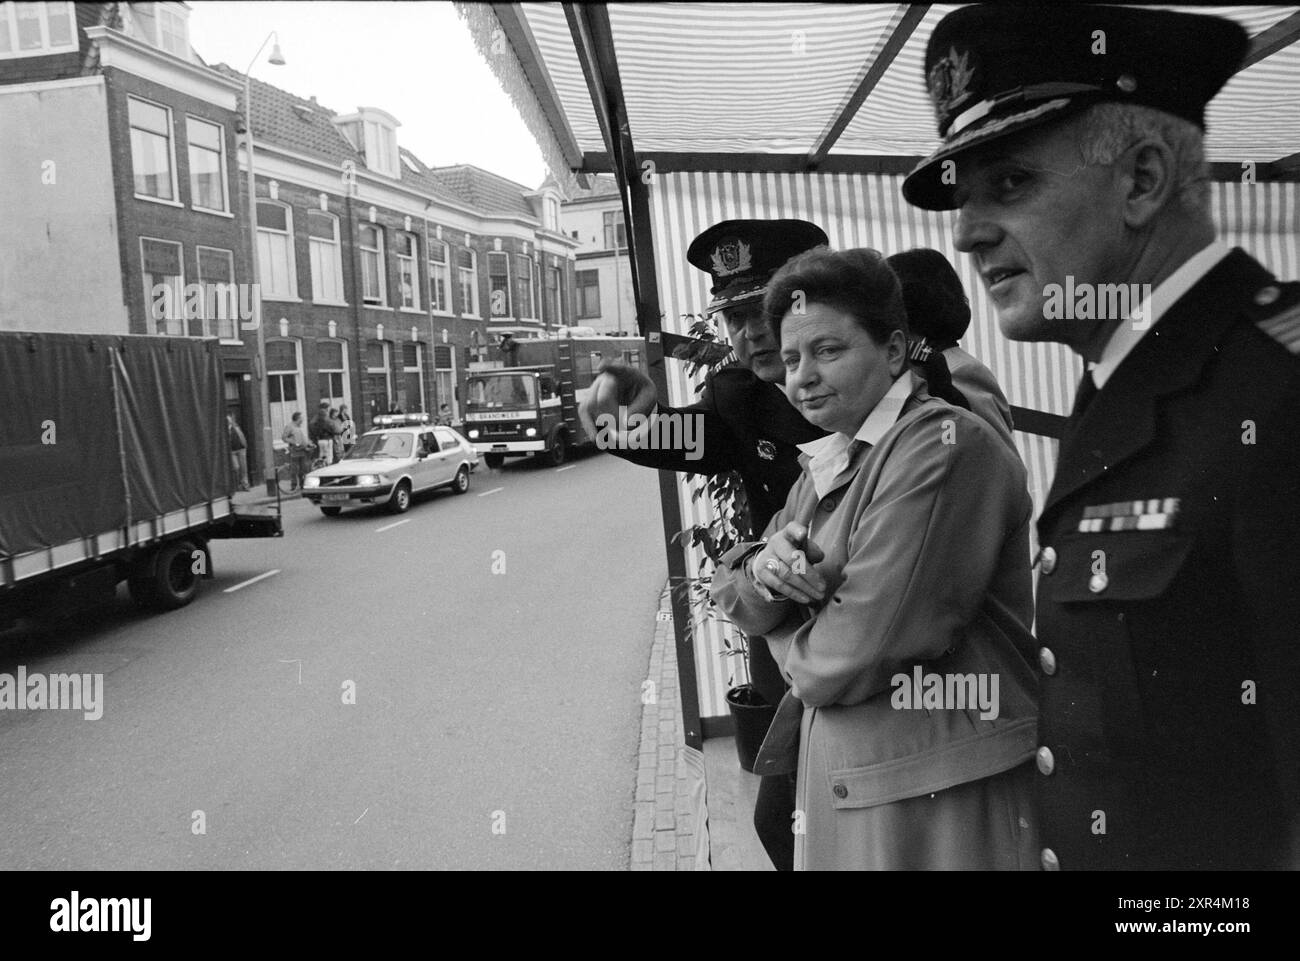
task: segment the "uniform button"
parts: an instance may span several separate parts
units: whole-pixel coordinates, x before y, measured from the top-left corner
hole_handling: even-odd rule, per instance
[[[1109,582],[1108,577],[1104,572],[1100,572],[1093,575],[1089,581],[1089,590],[1093,593],[1102,593],[1107,587]]]
[[[1056,673],[1057,667],[1057,662],[1054,653],[1047,647],[1040,648],[1040,667],[1045,675],[1052,676]]]
[[[848,796],[848,792],[847,788],[844,784],[838,783],[833,786],[833,793],[836,798],[843,799]]]
[[[1254,302],[1260,306],[1267,306],[1272,304],[1277,301],[1280,295],[1280,291],[1277,286],[1269,285],[1259,290],[1254,297]]]
[[[1053,773],[1054,769],[1054,757],[1052,751],[1047,746],[1043,746],[1038,749],[1036,757],[1036,763],[1039,771],[1044,775],[1049,775]]]
[[[1041,570],[1044,575],[1049,575],[1055,570],[1057,559],[1057,555],[1055,551],[1052,547],[1044,547],[1041,553]]]
[[[1059,871],[1060,867],[1059,861],[1054,851],[1048,847],[1041,850],[1040,861],[1042,869],[1046,871]]]
[[[832,497],[822,502],[820,509],[824,512],[828,513],[833,512],[836,506],[836,502]]]

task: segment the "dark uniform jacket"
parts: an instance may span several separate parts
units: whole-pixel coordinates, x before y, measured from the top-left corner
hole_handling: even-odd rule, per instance
[[[1037,778],[1043,867],[1070,869],[1249,869],[1289,864],[1288,835],[1296,815],[1300,766],[1300,386],[1300,284],[1280,282],[1238,248],[1193,286],[1140,341],[1083,411],[1070,415],[1053,485],[1038,524],[1041,545],[1037,613],[1042,683]]]

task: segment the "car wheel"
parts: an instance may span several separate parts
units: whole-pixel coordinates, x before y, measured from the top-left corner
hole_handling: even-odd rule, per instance
[[[390,512],[396,514],[405,513],[409,509],[411,502],[411,487],[408,481],[404,480],[397,485],[387,505]]]
[[[322,514],[327,517],[333,517],[338,516],[341,512],[342,508],[337,506],[331,506],[327,507],[323,506],[320,509]]]
[[[467,492],[469,488],[469,468],[463,464],[458,470],[454,481],[452,485],[452,490],[458,494],[463,494]]]
[[[488,453],[483,456],[484,461],[490,469],[498,469],[503,466],[505,459],[504,455]]]
[[[547,463],[553,467],[558,467],[563,465],[567,458],[567,439],[564,432],[560,431],[556,435],[547,459]]]

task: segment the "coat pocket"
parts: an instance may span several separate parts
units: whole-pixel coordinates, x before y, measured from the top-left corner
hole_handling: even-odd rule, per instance
[[[1161,596],[1167,591],[1186,561],[1195,540],[1189,533],[1156,530],[1089,534],[1069,534],[1056,545],[1057,563],[1053,573],[1043,577],[1053,600],[1060,603],[1149,600]]]

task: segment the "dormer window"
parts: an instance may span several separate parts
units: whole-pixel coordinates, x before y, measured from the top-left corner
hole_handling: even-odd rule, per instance
[[[159,3],[157,7],[157,16],[158,46],[167,52],[179,57],[188,59],[190,53],[187,24],[187,11],[179,5]]]
[[[0,3],[0,59],[6,59],[76,51],[78,44],[74,4],[70,2],[28,3]]]
[[[544,200],[544,207],[545,215],[544,222],[546,229],[556,232],[560,230],[559,223],[560,205],[558,199],[552,196],[547,196]]]
[[[398,176],[396,139],[394,129],[377,122],[368,120],[364,122],[365,152],[367,165],[372,171],[394,177]]]

